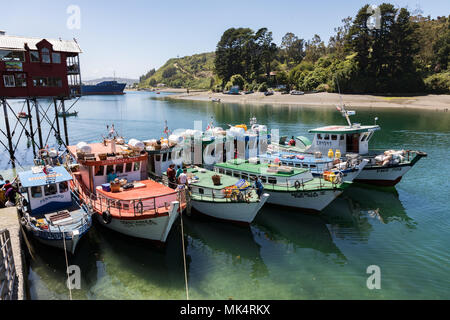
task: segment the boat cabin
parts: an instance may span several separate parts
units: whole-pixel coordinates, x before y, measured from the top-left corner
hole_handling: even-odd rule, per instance
[[[72,200],[69,185],[69,181],[72,180],[72,177],[63,166],[49,167],[48,165],[46,168],[47,173],[45,173],[42,166],[31,167],[30,171],[21,172],[18,174],[21,185],[25,190],[26,196],[28,203],[28,210],[32,216],[41,215],[41,214],[55,212],[60,210],[67,209],[72,206]]]
[[[258,160],[254,161],[248,161],[240,159],[237,159],[214,165],[214,171],[218,173],[249,181],[251,181],[257,176],[263,184],[293,187],[295,186],[296,181],[303,183],[313,180],[313,177],[311,171],[307,169],[301,169],[275,165],[270,165],[266,163],[260,163]]]
[[[369,153],[369,142],[375,132],[381,128],[377,125],[360,126],[362,125],[355,123],[350,126],[337,125],[333,126],[327,126],[310,130],[308,131],[315,134],[311,145],[306,150],[306,152],[320,152],[326,155],[331,148],[334,152],[338,149],[342,155],[349,153],[354,153],[363,155]]]
[[[289,166],[297,168],[303,168],[311,170],[314,172],[321,172],[332,169],[334,165],[334,159],[328,157],[323,155],[319,158],[314,155],[308,154],[302,154],[302,155],[285,152],[268,152],[267,154],[259,156],[259,158],[263,163],[274,164],[281,163],[282,165]]]
[[[113,171],[119,179],[125,179],[129,182],[138,181],[147,179],[147,160],[148,156],[145,151],[138,151],[125,144],[122,145],[116,144],[114,140],[106,140],[102,143],[97,143],[85,144],[85,151],[79,149],[79,145],[68,146],[69,153],[76,159],[79,166],[77,177],[88,188],[90,192],[95,193],[96,187],[108,183],[108,174]]]

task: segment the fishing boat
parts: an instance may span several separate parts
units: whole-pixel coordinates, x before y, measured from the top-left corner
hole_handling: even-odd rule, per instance
[[[22,119],[26,119],[31,118],[31,116],[25,112],[19,112],[17,115],[18,118]]]
[[[355,115],[355,111],[347,111],[344,105],[337,107],[338,111],[346,118],[348,125],[331,125],[309,130],[309,132],[315,134],[312,143],[306,137],[297,137],[296,141],[301,142],[294,146],[287,146],[282,143],[276,144],[272,143],[268,150],[275,151],[286,151],[291,153],[310,154],[326,154],[335,152],[341,154],[341,160],[350,159],[357,159],[360,161],[367,159],[368,163],[354,180],[354,182],[380,186],[394,186],[401,181],[402,177],[423,157],[428,156],[425,152],[410,150],[369,150],[369,142],[376,131],[380,130],[379,125],[363,125],[351,122],[348,116]]]
[[[58,117],[62,117],[66,116],[64,117],[76,116],[78,115],[78,111],[74,111],[72,112],[58,112]]]
[[[105,139],[102,143],[94,143],[88,144],[83,142],[68,147],[70,154],[75,160],[70,166],[74,180],[73,189],[87,204],[100,224],[115,231],[134,237],[151,240],[160,245],[164,244],[175,220],[178,216],[180,210],[185,208],[186,202],[183,194],[152,180],[147,179],[147,154],[143,149],[143,143],[135,139],[130,139],[126,145],[122,138]],[[108,174],[114,175],[114,180],[108,182]]]
[[[315,212],[319,212],[329,205],[332,201],[342,193],[347,184],[343,184],[339,177],[331,174],[324,175],[324,179],[314,177],[309,169],[291,167],[262,163],[257,159],[248,160],[236,159],[223,163],[215,164],[214,169],[217,173],[235,177],[240,179],[251,180],[258,177],[262,183],[265,191],[270,195],[267,201],[268,203],[288,207],[299,208],[306,211]]]
[[[211,101],[214,102],[221,102],[221,99],[219,98],[212,98]]]
[[[73,254],[79,241],[88,231],[92,224],[92,218],[85,204],[80,204],[79,198],[70,191],[69,184],[72,178],[68,171],[62,166],[55,166],[46,165],[42,166],[34,166],[30,170],[19,173],[18,178],[22,188],[21,199],[19,207],[19,213],[21,217],[21,223],[32,237],[47,245],[63,249]]]
[[[320,177],[327,172],[331,172],[335,175],[338,175],[342,178],[343,182],[352,182],[362,171],[369,161],[366,159],[348,158],[342,159],[340,157],[332,158],[334,157],[323,156],[319,153],[314,155],[310,154],[299,154],[284,152],[267,152],[266,154],[258,156],[262,162],[272,164],[279,164],[292,167],[310,169],[314,177]]]
[[[200,213],[220,220],[224,220],[246,225],[251,223],[268,198],[269,194],[262,194],[260,199],[255,191],[247,181],[217,173],[213,171],[197,167],[187,169],[187,173],[189,185],[189,196],[190,202],[193,208]]]

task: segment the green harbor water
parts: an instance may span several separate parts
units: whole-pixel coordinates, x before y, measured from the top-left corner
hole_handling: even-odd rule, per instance
[[[358,109],[352,121],[371,125],[376,117],[382,130],[375,133],[371,143],[372,148],[421,150],[429,154],[413,167],[395,188],[383,189],[353,185],[319,215],[308,215],[298,211],[265,206],[250,227],[245,228],[195,217],[183,219],[190,299],[450,299],[450,247],[449,170],[446,164],[450,157],[450,113],[433,111],[402,109]],[[119,97],[98,96],[84,97],[72,108],[79,111],[78,117],[67,118],[71,143],[98,141],[106,132],[106,125],[113,123],[120,134],[128,138],[147,139],[161,137],[166,119],[170,129],[193,128],[195,120],[202,120],[204,129],[212,117],[216,126],[227,128],[227,124],[247,123],[252,115],[271,129],[279,129],[282,135],[303,135],[312,138],[307,129],[332,124],[346,124],[334,107],[313,107],[223,104],[200,102],[155,100],[155,93],[131,92]],[[69,258],[69,263],[81,267],[81,289],[72,291],[73,299],[186,299],[185,290],[181,230],[179,220],[171,232],[164,250],[155,249],[148,242],[124,236],[97,225],[80,242],[75,256]],[[37,256],[30,263],[28,279],[32,299],[69,299],[66,283],[64,252],[32,242]],[[369,265],[378,265],[381,270],[381,290],[369,290],[366,285]],[[23,167],[30,166],[33,152],[22,141],[17,150],[18,159]],[[3,150],[0,166],[6,176],[10,175],[7,153]],[[12,107],[19,112],[23,104],[14,103]]]

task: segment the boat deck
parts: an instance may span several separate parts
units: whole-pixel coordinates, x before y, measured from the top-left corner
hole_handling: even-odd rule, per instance
[[[198,179],[190,180],[190,185],[218,190],[231,186],[235,185],[240,179],[233,177],[217,173],[213,171],[203,169],[199,169],[195,168],[196,169],[188,169],[188,175]],[[221,183],[220,185],[214,185],[212,178],[215,175],[219,175]]]

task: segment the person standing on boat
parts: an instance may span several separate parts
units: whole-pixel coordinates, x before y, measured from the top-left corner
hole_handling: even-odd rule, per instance
[[[176,175],[175,166],[174,164],[170,164],[166,172],[169,182],[169,187],[175,189],[176,187]]]
[[[109,183],[114,181],[117,177],[117,176],[113,169],[111,169],[108,171],[107,178],[107,182]]]
[[[188,180],[187,173],[187,169],[183,169],[183,173],[179,175],[178,180],[178,184],[180,185],[184,185],[188,186]]]
[[[180,178],[179,177],[183,172],[183,170],[179,164],[177,167],[176,175],[176,179]]]
[[[255,177],[255,185],[254,183],[258,197],[260,200],[262,193],[263,195],[264,188],[263,184],[261,182],[258,178],[259,177]]]
[[[294,137],[293,135],[291,139],[289,142],[289,146],[295,146],[296,144]]]

